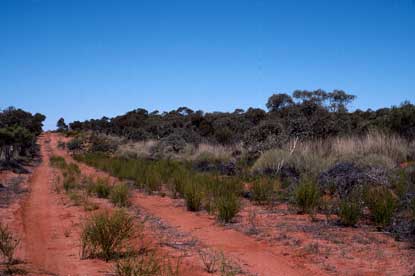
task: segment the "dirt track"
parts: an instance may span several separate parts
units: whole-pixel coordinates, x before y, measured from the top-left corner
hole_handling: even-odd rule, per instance
[[[79,225],[83,214],[78,208],[68,206],[64,206],[60,197],[53,189],[53,183],[56,179],[49,165],[49,158],[52,153],[48,140],[48,136],[42,136],[39,140],[41,147],[42,162],[33,173],[30,182],[30,194],[23,206],[23,210],[22,214],[25,237],[23,241],[23,247],[24,259],[28,262],[30,266],[47,273],[62,275],[102,275],[101,271],[108,271],[109,267],[103,262],[95,260],[89,260],[81,261],[79,257],[79,230],[77,226]]]

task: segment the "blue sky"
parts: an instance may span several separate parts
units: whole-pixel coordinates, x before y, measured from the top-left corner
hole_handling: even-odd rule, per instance
[[[415,101],[415,0],[313,0],[285,0],[191,1],[87,0],[0,0],[0,109],[11,105],[47,115],[46,129],[53,128],[61,115],[68,121],[118,115],[139,107],[163,111],[185,106],[195,109],[229,111],[239,107],[264,107],[267,97],[276,92],[291,92],[296,89],[341,89],[358,96],[353,107],[362,109],[396,105],[405,100]]]

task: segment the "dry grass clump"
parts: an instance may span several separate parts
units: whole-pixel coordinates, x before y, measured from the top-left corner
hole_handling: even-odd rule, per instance
[[[142,254],[125,258],[118,261],[115,266],[115,275],[118,276],[180,276],[180,270],[181,258],[179,258],[175,261],[171,258],[167,256],[161,255],[157,255],[156,251],[152,251]]]
[[[129,241],[136,237],[140,229],[134,224],[134,218],[129,215],[123,210],[117,210],[112,213],[106,212],[102,212],[94,215],[89,219],[86,222],[83,226],[81,236],[81,258],[97,257],[101,257],[107,261],[121,255],[123,250],[127,249]]]
[[[126,158],[147,158],[151,156],[152,150],[158,143],[156,140],[145,140],[147,141],[131,142],[127,143],[119,146],[116,152],[116,156],[118,156]]]
[[[409,145],[407,141],[395,135],[387,134],[381,132],[373,131],[363,136],[357,136],[333,139],[330,144],[332,154],[340,158],[347,158],[354,160],[356,156],[359,157],[370,155],[384,156],[392,160],[397,163],[406,161]]]
[[[129,200],[130,196],[130,193],[128,185],[124,183],[122,183],[114,186],[111,191],[110,196],[109,196],[111,201],[115,206],[120,207],[128,207],[130,204]]]
[[[20,240],[15,237],[11,232],[7,226],[0,223],[0,254],[4,260],[7,265],[9,265],[13,264],[14,260],[15,251],[19,244],[20,244]]]
[[[278,174],[283,166],[294,167],[298,172],[313,176],[317,176],[323,171],[327,169],[337,162],[344,161],[351,161],[362,167],[380,167],[390,169],[407,160],[409,149],[409,145],[407,141],[397,136],[378,132],[370,132],[363,136],[339,137],[325,140],[305,141],[298,141],[294,140],[282,148],[269,150],[263,153],[255,163],[252,169],[253,172],[263,174]]]

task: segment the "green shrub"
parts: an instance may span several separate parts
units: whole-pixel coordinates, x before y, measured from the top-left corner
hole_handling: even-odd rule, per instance
[[[153,252],[148,255],[139,255],[135,257],[126,258],[118,261],[115,266],[115,275],[120,276],[159,276],[161,272],[161,265],[158,259]]]
[[[252,195],[252,199],[257,203],[261,205],[262,204],[271,204],[274,198],[275,186],[275,181],[269,178],[258,178],[253,184],[251,189]]]
[[[99,198],[108,198],[111,192],[112,187],[110,186],[109,181],[108,179],[100,178],[99,178],[94,182],[91,178],[88,182],[87,180],[87,192],[90,194],[94,194]]]
[[[110,195],[110,199],[113,204],[118,207],[125,207],[129,206],[129,188],[127,184],[123,183],[116,185],[112,188]]]
[[[135,236],[137,229],[134,224],[133,217],[129,216],[124,210],[116,210],[111,214],[107,212],[104,212],[93,215],[84,225],[81,234],[81,258],[96,257],[102,257],[107,261],[115,257],[122,252],[119,252],[127,246],[127,242],[131,240]]]
[[[64,169],[66,166],[66,162],[64,158],[60,156],[51,156],[49,160],[52,167],[61,168],[59,169]]]
[[[374,222],[379,226],[384,227],[390,224],[391,220],[396,208],[396,200],[394,196],[387,188],[383,187],[379,187],[377,188],[373,188],[369,190],[366,197],[367,203],[372,215]]]
[[[73,139],[66,144],[66,145],[68,149],[68,150],[72,151],[79,150],[82,148],[82,140],[78,138],[75,138]]]
[[[60,149],[65,149],[66,147],[66,143],[62,141],[58,141],[57,147]]]
[[[203,195],[203,193],[200,186],[193,180],[189,180],[185,185],[184,192],[184,196],[186,203],[187,209],[190,211],[195,212],[200,210],[202,205]]]
[[[64,173],[63,186],[63,187],[65,190],[67,192],[71,190],[79,188],[78,179],[75,175],[69,174]]]
[[[153,251],[149,252],[150,253],[142,254],[137,256],[133,256],[119,260],[115,266],[115,275],[118,276],[179,276],[180,274],[179,270],[180,266],[180,257],[175,264],[167,257],[155,255],[157,254]]]
[[[300,209],[301,213],[313,213],[318,205],[320,197],[319,190],[315,182],[310,178],[302,178],[299,184],[294,192],[294,200],[296,204]]]
[[[240,201],[238,197],[236,195],[232,194],[225,194],[215,199],[215,205],[217,209],[217,216],[218,220],[224,223],[228,223],[232,221],[232,219],[236,216],[240,209]]]
[[[15,251],[20,242],[20,240],[13,236],[13,235],[6,225],[1,224],[0,222],[0,253],[3,258],[7,264],[12,264],[14,260],[14,257]]]
[[[339,213],[338,213],[340,220],[341,223],[346,226],[353,226],[357,224],[362,214],[362,208],[360,204],[357,200],[349,198],[344,200],[340,203],[339,209]]]

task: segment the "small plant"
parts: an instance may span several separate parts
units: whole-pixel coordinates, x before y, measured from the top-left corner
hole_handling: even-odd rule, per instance
[[[203,194],[200,188],[195,181],[191,180],[190,180],[185,187],[184,193],[184,197],[186,202],[187,209],[190,211],[195,212],[200,211],[202,204]]]
[[[51,156],[49,160],[52,167],[54,167],[62,169],[66,167],[66,162],[64,158],[60,156]]]
[[[0,252],[3,257],[7,265],[13,264],[15,251],[20,242],[20,240],[13,236],[13,235],[6,225],[4,225],[0,223]]]
[[[224,252],[221,252],[220,257],[221,257],[220,262],[219,271],[221,276],[236,276],[237,274],[237,272],[234,267],[226,258],[223,253]]]
[[[268,178],[260,178],[254,182],[251,189],[252,195],[253,200],[258,204],[262,205],[263,204],[269,204],[273,199],[274,188],[274,184],[272,180]]]
[[[312,179],[308,178],[302,178],[298,186],[294,192],[294,199],[296,204],[300,209],[301,213],[308,213],[312,214],[315,210],[319,203],[320,195],[318,188],[316,184]]]
[[[110,199],[113,204],[118,207],[128,207],[129,205],[129,188],[127,184],[123,183],[121,184],[115,185],[112,189],[110,195]]]
[[[367,200],[368,206],[371,212],[374,222],[379,226],[384,227],[390,224],[391,220],[396,208],[396,200],[393,194],[385,187],[378,188],[373,188],[369,190],[367,196]]]
[[[207,249],[205,250],[202,249],[198,251],[199,256],[204,266],[205,271],[210,274],[211,274],[215,273],[218,269],[219,261],[220,263],[221,258],[220,254],[212,250]]]
[[[75,138],[73,139],[66,144],[66,145],[68,149],[68,150],[72,151],[79,150],[82,148],[82,142],[79,138]]]
[[[232,221],[232,219],[236,216],[240,209],[240,203],[239,199],[236,195],[232,194],[225,194],[221,196],[220,196],[215,200],[216,202],[216,206],[218,214],[217,215],[218,220],[224,223],[228,223]]]
[[[94,182],[90,183],[88,188],[88,192],[91,193],[95,194],[98,198],[108,198],[111,192],[111,187],[108,180],[109,179],[99,178]]]
[[[362,208],[360,204],[357,200],[353,199],[344,199],[340,204],[339,209],[339,213],[338,213],[341,223],[346,226],[355,226],[359,220],[362,214]]]
[[[177,262],[173,262],[171,259],[166,256],[157,256],[153,250],[144,254],[128,257],[120,260],[116,263],[115,268],[115,275],[118,276],[180,276],[180,268],[181,258],[177,258]]]
[[[161,265],[159,261],[154,252],[152,252],[147,255],[144,254],[133,257],[131,257],[118,261],[115,266],[115,275],[120,276],[157,276],[161,274]]]
[[[57,146],[59,149],[65,149],[66,147],[66,143],[60,140],[59,139]]]
[[[87,221],[83,227],[81,235],[81,249],[82,247],[81,256],[82,258],[95,257],[101,257],[108,261],[118,255],[122,249],[126,247],[126,243],[135,237],[137,229],[134,224],[133,217],[129,216],[124,210],[116,210],[111,214],[107,212],[98,213],[94,215]]]

